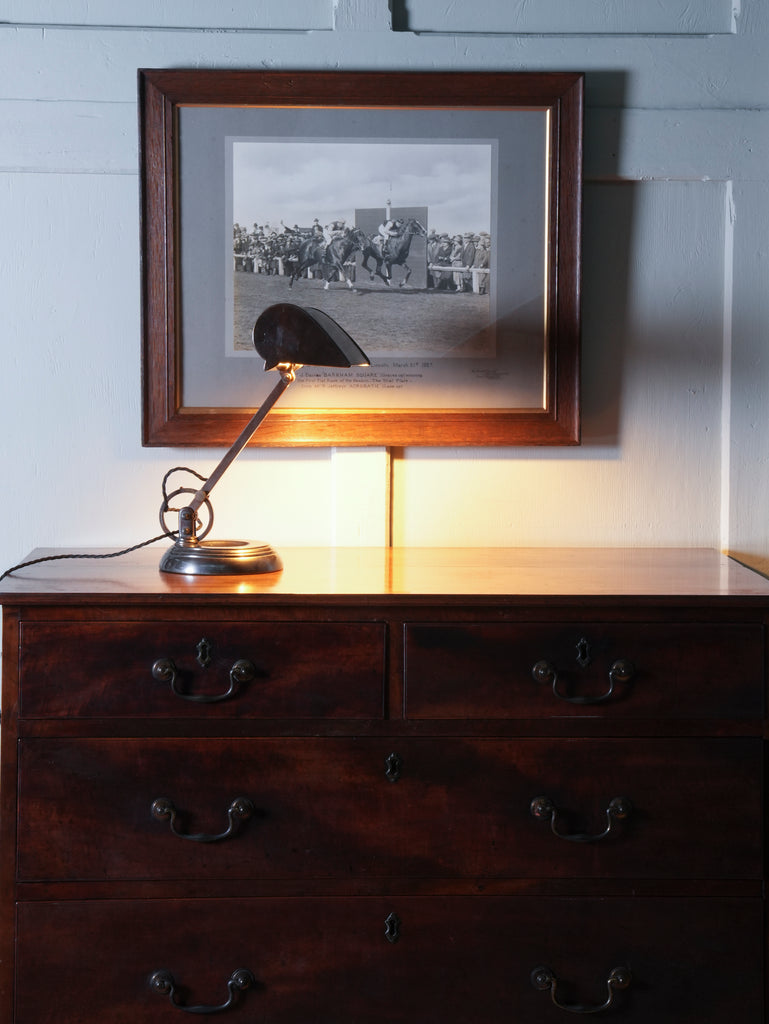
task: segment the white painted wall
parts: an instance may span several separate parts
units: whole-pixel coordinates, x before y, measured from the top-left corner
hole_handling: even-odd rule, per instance
[[[256,537],[276,544],[581,545],[722,546],[764,570],[769,568],[769,350],[769,117],[769,6],[765,0],[660,0],[652,5],[631,0],[485,0],[463,5],[437,0],[392,0],[357,0],[113,2],[109,0],[0,0],[0,222],[2,226],[0,418],[0,569],[18,561],[35,546],[126,546],[156,534],[162,473],[181,462],[210,472],[222,452],[143,449],[140,444],[140,327],[136,79],[138,67],[437,70],[584,70],[587,74],[584,219],[583,446],[577,449],[248,450],[216,489],[218,534]]]

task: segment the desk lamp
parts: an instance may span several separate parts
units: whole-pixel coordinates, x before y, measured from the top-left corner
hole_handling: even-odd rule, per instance
[[[162,557],[160,567],[162,572],[202,575],[249,574],[275,572],[283,569],[281,559],[269,545],[237,540],[211,541],[205,539],[213,523],[213,512],[209,499],[212,489],[248,442],[282,394],[295,379],[297,371],[304,365],[343,367],[370,365],[367,357],[341,326],[321,310],[281,302],[265,309],[256,322],[252,334],[255,350],[265,360],[264,371],[275,369],[280,373],[278,382],[206,481],[196,492],[191,488],[179,488],[165,499],[160,511],[161,526],[172,537],[163,517],[172,510],[168,502],[182,493],[193,493],[192,500],[178,511],[178,536],[175,543]],[[204,504],[208,509],[209,521],[200,533],[198,511]]]

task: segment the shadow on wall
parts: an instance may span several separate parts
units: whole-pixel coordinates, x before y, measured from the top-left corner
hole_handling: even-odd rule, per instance
[[[619,446],[619,430],[626,349],[632,337],[628,317],[629,265],[636,191],[630,183],[588,184],[585,190],[583,220],[582,303],[582,446]]]
[[[625,350],[629,335],[627,320],[630,266],[635,210],[635,190],[619,178],[624,104],[627,86],[627,73],[623,71],[588,72],[585,81],[586,106],[583,152],[582,321],[582,446],[618,446],[620,441],[619,432]],[[592,120],[590,108],[610,108],[613,116]]]
[[[407,0],[389,0],[389,7],[391,15],[391,23],[393,31],[402,32],[409,32],[409,15],[407,5]]]

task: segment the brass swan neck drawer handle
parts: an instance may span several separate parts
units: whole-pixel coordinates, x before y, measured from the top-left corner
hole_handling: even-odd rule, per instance
[[[201,1005],[185,1006],[177,1000],[177,983],[169,970],[157,970],[149,978],[149,985],[153,992],[168,996],[173,1006],[188,1013],[199,1014],[212,1014],[229,1010],[237,1000],[237,993],[246,990],[256,984],[256,979],[250,970],[239,968],[233,972],[227,983],[229,995],[225,1003],[218,1005]]]
[[[172,692],[178,697],[185,700],[198,703],[213,703],[225,700],[233,695],[238,684],[248,682],[255,678],[256,670],[253,664],[245,659],[239,659],[232,666],[229,673],[229,688],[224,692],[212,695],[186,693],[181,691],[177,685],[179,674],[178,670],[173,660],[166,658],[156,659],[152,666],[152,676],[157,682],[170,683]]]
[[[531,984],[540,991],[549,991],[553,1003],[560,1009],[571,1013],[590,1014],[610,1010],[614,1004],[617,991],[628,988],[632,979],[631,971],[627,967],[621,966],[611,970],[606,980],[607,990],[607,998],[602,1004],[589,1006],[573,1005],[560,1002],[557,996],[558,979],[549,967],[537,967],[531,974]]]
[[[609,836],[612,832],[617,822],[623,821],[629,817],[632,809],[631,801],[625,797],[616,797],[612,799],[606,809],[607,826],[602,832],[591,835],[578,833],[568,834],[558,831],[556,821],[559,812],[551,799],[546,796],[539,796],[532,800],[530,806],[530,814],[539,820],[549,819],[551,830],[558,838],[580,843],[587,843],[599,841]]]
[[[217,834],[189,834],[178,831],[176,827],[177,810],[174,804],[169,798],[159,797],[154,800],[151,806],[151,812],[153,817],[158,820],[169,820],[170,829],[173,834],[180,838],[196,842],[209,843],[220,841],[235,835],[240,822],[247,820],[254,812],[254,804],[248,798],[242,797],[235,798],[231,803],[227,811],[228,827],[224,832]]]
[[[550,662],[544,659],[537,661],[532,668],[531,674],[535,682],[542,684],[552,684],[552,691],[555,697],[563,701],[579,705],[586,705],[602,703],[611,699],[615,692],[615,684],[620,683],[629,683],[635,675],[635,667],[632,661],[625,658],[621,658],[614,661],[609,670],[609,687],[604,693],[597,696],[570,696],[559,690],[558,686],[559,678],[558,669]]]

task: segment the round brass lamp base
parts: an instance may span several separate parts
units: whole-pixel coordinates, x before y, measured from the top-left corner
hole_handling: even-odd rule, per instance
[[[165,552],[160,562],[160,570],[164,572],[199,575],[238,575],[277,572],[282,570],[283,564],[278,555],[270,545],[236,540],[213,541],[203,540],[184,540],[177,542]]]

